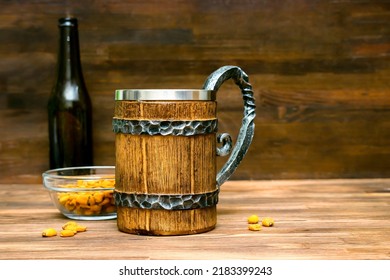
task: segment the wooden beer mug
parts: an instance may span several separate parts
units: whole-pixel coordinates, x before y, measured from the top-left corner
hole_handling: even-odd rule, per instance
[[[238,66],[224,66],[212,73],[207,79],[202,90],[184,89],[134,90],[126,89],[115,91],[115,108],[113,120],[113,130],[115,134],[116,156],[116,187],[114,194],[117,207],[117,225],[119,230],[128,233],[147,235],[179,235],[201,233],[211,230],[216,226],[217,218],[216,206],[221,185],[231,176],[246,153],[252,140],[254,131],[255,105],[251,86],[248,81],[248,77]],[[226,133],[216,136],[217,128],[216,109],[217,111],[216,93],[223,82],[232,78],[241,90],[244,103],[244,115],[236,143],[232,149],[232,138]],[[230,157],[221,170],[217,173],[216,166],[216,156],[230,154]],[[222,143],[222,147],[217,147],[217,142]]]

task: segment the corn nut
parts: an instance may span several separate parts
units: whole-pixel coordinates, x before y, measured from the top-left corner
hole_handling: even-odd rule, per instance
[[[75,235],[76,234],[74,230],[66,229],[65,230],[61,230],[60,235],[62,237],[71,237]]]
[[[259,224],[249,224],[248,227],[249,230],[254,231],[260,231],[262,228],[263,227]]]
[[[248,220],[248,224],[257,224],[259,221],[259,217],[256,215],[252,215],[250,216],[249,216],[247,220]]]
[[[57,235],[57,231],[55,229],[51,228],[48,228],[42,231],[42,236],[45,237],[50,237],[55,236]]]
[[[87,230],[87,227],[85,226],[80,225],[73,221],[70,221],[63,225],[62,228],[64,230],[70,230],[76,233],[79,232],[83,232]]]
[[[268,227],[269,227],[273,226],[274,222],[273,218],[267,217],[265,218],[263,218],[262,221],[262,225]]]
[[[59,203],[69,212],[80,215],[96,215],[112,213],[116,211],[115,201],[113,195],[113,190],[103,190],[93,191],[94,188],[115,188],[115,179],[102,179],[100,180],[90,180],[86,181],[82,180],[78,180],[76,184],[71,184],[65,185],[62,187],[71,188],[91,188],[92,191],[68,192],[58,193],[58,199]]]

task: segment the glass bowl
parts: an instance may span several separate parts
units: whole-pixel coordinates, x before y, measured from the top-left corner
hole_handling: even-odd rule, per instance
[[[54,204],[63,215],[69,218],[79,220],[100,220],[115,219],[117,216],[115,202],[113,195],[115,187],[115,166],[88,166],[86,167],[71,167],[48,170],[42,174],[44,187],[48,190],[51,198]]]

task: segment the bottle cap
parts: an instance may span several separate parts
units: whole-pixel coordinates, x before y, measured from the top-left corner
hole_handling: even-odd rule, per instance
[[[58,21],[58,25],[59,27],[68,26],[72,26],[77,27],[77,18],[70,17],[66,17],[64,18],[60,18]]]

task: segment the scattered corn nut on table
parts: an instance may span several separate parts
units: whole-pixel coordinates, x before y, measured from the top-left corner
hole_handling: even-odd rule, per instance
[[[76,221],[87,228],[86,232],[65,238],[58,236],[42,237],[42,230],[49,228],[59,229],[70,220],[61,215],[53,205],[47,192],[38,184],[0,184],[0,259],[167,259],[359,259],[390,259],[390,179],[341,179],[335,180],[240,181],[228,181],[222,186],[218,205],[218,221],[215,229],[206,233],[178,236],[145,236],[128,234],[118,231],[115,219],[103,221]],[[272,217],[274,224],[257,231],[248,230],[248,218],[252,215],[257,215],[260,219],[264,217]]]

